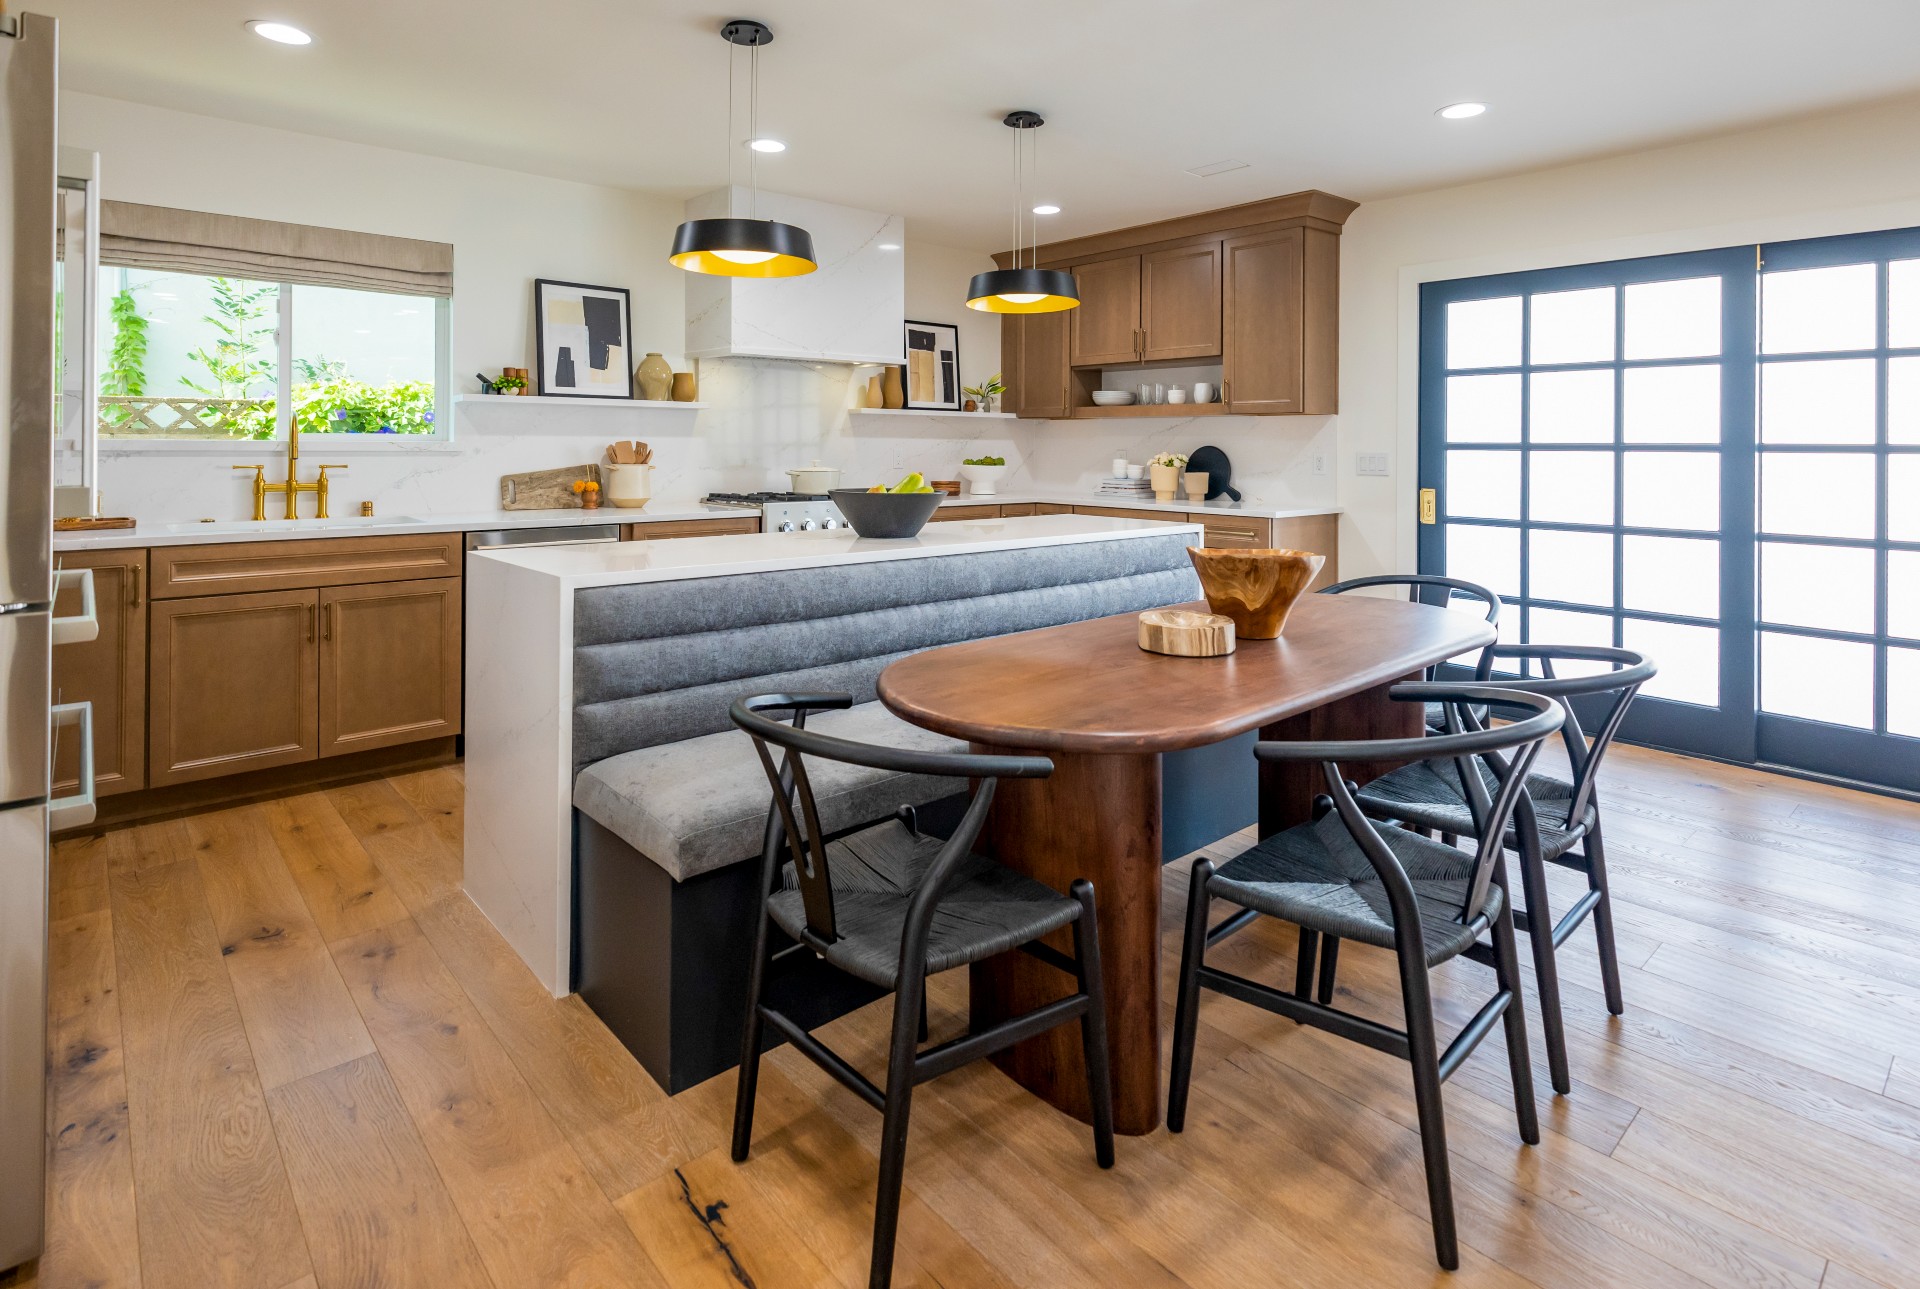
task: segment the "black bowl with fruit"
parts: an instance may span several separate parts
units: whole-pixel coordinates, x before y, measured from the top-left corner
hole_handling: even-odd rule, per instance
[[[918,472],[909,475],[892,489],[877,487],[871,490],[835,489],[828,494],[858,536],[872,539],[902,539],[916,537],[945,498],[926,484]]]

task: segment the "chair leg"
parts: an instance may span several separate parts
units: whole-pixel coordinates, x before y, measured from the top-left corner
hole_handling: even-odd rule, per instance
[[[1551,913],[1544,863],[1524,838],[1519,857],[1522,882],[1525,891],[1528,931],[1538,985],[1539,1006],[1552,1086],[1558,1095],[1569,1095],[1571,1087],[1553,938],[1554,920]]]
[[[1442,1268],[1450,1271],[1458,1269],[1459,1260],[1436,1039],[1423,947],[1416,945],[1400,950],[1400,971],[1411,1067],[1424,1159],[1437,1260]]]
[[[923,997],[920,1004],[917,1031],[917,1043],[922,1044],[927,1042],[930,1036],[930,1025],[927,999]]]
[[[1458,834],[1447,832],[1440,833],[1440,841],[1445,845],[1452,847],[1458,845]]]
[[[1540,1137],[1526,1029],[1516,941],[1512,919],[1512,901],[1510,896],[1491,929],[1498,987],[1512,996],[1503,1018],[1518,1125],[1522,1140],[1529,1145],[1538,1145]],[[1504,863],[1496,877],[1505,889]]]
[[[1084,879],[1076,879],[1071,886],[1072,895],[1082,910],[1071,930],[1080,991],[1089,998],[1089,1009],[1080,1021],[1097,1160],[1100,1168],[1112,1168],[1115,1156],[1106,1005],[1093,884]]]
[[[1334,995],[1338,953],[1341,941],[1338,937],[1328,934],[1323,939],[1318,970],[1317,1001],[1324,1006],[1331,1005]]]
[[[1312,998],[1319,941],[1319,933],[1302,925],[1299,931],[1296,968],[1295,995],[1304,1001]]]
[[[751,967],[737,1086],[731,1157],[736,1162],[744,1162],[749,1154],[760,1064],[763,1027],[761,1005],[768,966],[768,919],[763,909],[756,937],[755,954]]]
[[[1166,1121],[1170,1132],[1177,1133],[1183,1131],[1197,1032],[1197,1014],[1199,999],[1199,973],[1206,945],[1209,905],[1207,885],[1214,871],[1213,863],[1201,859],[1193,865],[1188,901],[1187,920],[1178,985]]]
[[[1624,1007],[1610,898],[1610,892],[1604,848],[1598,819],[1585,840],[1583,849],[1588,862],[1588,877],[1590,888],[1599,891],[1599,899],[1594,907],[1592,916],[1600,957],[1603,986],[1607,1008],[1612,1015],[1623,1015]]]
[[[917,1020],[925,995],[924,975],[903,970],[901,987],[896,996],[885,1093],[869,1280],[869,1289],[889,1289],[901,1201],[914,1079]]]

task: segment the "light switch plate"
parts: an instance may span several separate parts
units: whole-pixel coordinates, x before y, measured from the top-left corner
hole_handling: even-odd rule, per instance
[[[1383,477],[1389,475],[1389,458],[1387,453],[1375,453],[1363,452],[1357,454],[1356,465],[1356,473],[1361,476],[1372,476]]]

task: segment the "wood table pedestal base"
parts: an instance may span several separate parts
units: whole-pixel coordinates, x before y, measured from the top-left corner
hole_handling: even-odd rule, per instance
[[[1106,988],[1115,1131],[1140,1136],[1159,1126],[1161,1116],[1159,958],[1161,876],[1160,767],[1158,754],[1086,754],[1050,752],[1056,771],[1046,780],[1002,780],[984,838],[999,861],[1064,893],[1081,876],[1094,883]],[[1069,1024],[1022,1042],[991,1059],[1011,1077],[1049,1103],[1083,1121],[1091,1120],[1079,1029]],[[1017,951],[970,968],[972,1024],[976,1030],[1070,994],[1075,985],[1068,975]],[[1053,947],[1071,954],[1070,932],[1062,931],[1047,939]],[[975,752],[1008,751],[975,743]]]

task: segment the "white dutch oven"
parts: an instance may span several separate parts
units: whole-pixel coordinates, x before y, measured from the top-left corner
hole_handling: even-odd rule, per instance
[[[837,468],[823,466],[816,460],[811,466],[786,471],[791,481],[791,489],[794,493],[823,495],[838,487],[841,471]]]

